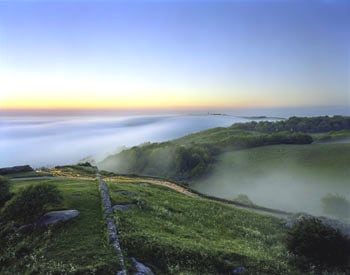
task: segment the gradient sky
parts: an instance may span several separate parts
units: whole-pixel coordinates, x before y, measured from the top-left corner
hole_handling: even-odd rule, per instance
[[[350,2],[345,0],[317,0],[233,1],[169,1],[89,1],[80,0],[52,1],[33,1],[0,0],[0,108],[144,108],[161,107],[165,108],[182,107],[250,107],[328,105],[350,105]]]

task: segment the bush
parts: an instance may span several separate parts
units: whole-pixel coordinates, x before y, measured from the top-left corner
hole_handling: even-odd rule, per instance
[[[11,198],[11,194],[9,190],[9,184],[8,180],[4,177],[0,176],[0,207],[2,207],[5,203],[5,202]]]
[[[336,194],[328,194],[328,195],[321,199],[323,209],[323,213],[335,216],[341,218],[346,218],[350,217],[350,202],[343,196]]]
[[[318,270],[325,270],[344,269],[348,268],[347,263],[350,258],[350,241],[337,230],[329,226],[322,223],[319,219],[313,218],[304,218],[296,224],[288,233],[286,239],[286,244],[287,248],[295,257],[297,265],[303,269],[309,270],[307,269],[315,268]]]
[[[62,201],[62,197],[59,191],[56,186],[49,184],[39,184],[30,186],[20,191],[5,207],[3,212],[3,216],[5,220],[11,220],[15,222],[20,224],[29,223],[33,222],[41,216],[51,207],[59,205]]]

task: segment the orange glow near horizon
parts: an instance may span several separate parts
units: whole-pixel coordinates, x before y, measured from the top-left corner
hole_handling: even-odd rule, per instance
[[[78,110],[110,110],[114,109],[127,110],[162,110],[167,109],[172,110],[186,110],[190,109],[197,110],[203,110],[233,108],[275,107],[282,105],[269,104],[266,102],[254,102],[240,99],[235,100],[224,98],[219,99],[211,98],[213,99],[200,98],[196,99],[180,98],[159,98],[155,95],[147,98],[147,96],[141,98],[137,100],[126,98],[118,98],[118,96],[113,97],[103,100],[95,97],[87,98],[72,97],[68,98],[56,98],[52,100],[40,97],[11,97],[6,100],[0,99],[0,109],[5,110]]]
[[[245,96],[241,89],[235,89],[228,87],[223,87],[214,93],[210,87],[204,87],[193,85],[178,84],[179,82],[168,81],[158,82],[154,79],[145,79],[134,77],[114,78],[110,78],[99,75],[73,76],[43,74],[33,73],[0,74],[0,80],[2,92],[0,94],[0,108],[3,109],[195,109],[245,107],[258,105],[257,101]],[[264,102],[259,101],[260,105]]]
[[[19,110],[23,109],[30,110],[54,110],[77,109],[104,110],[109,109],[132,110],[205,110],[237,108],[257,108],[301,106],[308,104],[312,101],[315,106],[323,105],[322,97],[305,100],[310,95],[306,93],[301,97],[295,97],[292,88],[286,89],[283,97],[275,97],[280,87],[257,88],[253,85],[231,84],[214,85],[209,86],[198,83],[190,83],[173,80],[160,80],[133,76],[115,77],[100,75],[71,75],[31,72],[4,73],[0,73],[1,90],[0,95],[0,110]],[[332,105],[332,97],[327,101]]]

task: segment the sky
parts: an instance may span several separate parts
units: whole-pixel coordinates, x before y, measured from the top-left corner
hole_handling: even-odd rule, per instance
[[[145,108],[204,108],[310,106],[350,106],[350,1],[340,0],[291,0],[199,1],[179,1],[173,0],[143,1],[43,0],[0,0],[0,109],[63,108]]]

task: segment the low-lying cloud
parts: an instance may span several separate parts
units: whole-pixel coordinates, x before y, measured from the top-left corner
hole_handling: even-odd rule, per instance
[[[92,157],[99,160],[107,155],[118,151],[125,146],[129,147],[146,142],[158,142],[173,139],[194,132],[218,126],[228,126],[236,122],[246,121],[248,120],[232,117],[221,116],[187,115],[150,115],[148,116],[120,116],[90,117],[85,116],[77,117],[51,116],[21,117],[3,117],[0,121],[0,167],[13,165],[28,164],[37,167],[74,163],[86,157]]]

